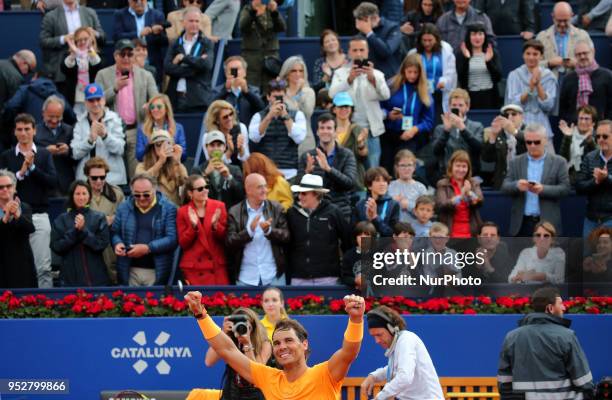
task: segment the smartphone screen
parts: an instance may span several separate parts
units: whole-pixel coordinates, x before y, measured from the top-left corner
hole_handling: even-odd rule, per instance
[[[459,116],[459,109],[457,108],[451,108],[451,113],[456,115]]]
[[[238,69],[236,68],[231,68],[231,75],[235,78],[239,77],[238,76]]]

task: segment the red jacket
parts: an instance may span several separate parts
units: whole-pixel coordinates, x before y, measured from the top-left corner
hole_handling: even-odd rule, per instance
[[[191,282],[192,284],[205,285],[225,285],[229,284],[224,248],[224,240],[226,235],[227,221],[227,212],[223,202],[208,198],[206,202],[204,222],[198,221],[197,229],[193,227],[190,221],[188,211],[189,206],[195,209],[193,202],[179,208],[177,214],[178,241],[183,251],[179,265],[186,275],[192,275],[197,272],[200,277],[199,282]],[[213,229],[211,221],[216,209],[221,209],[221,214],[217,224],[217,229]]]

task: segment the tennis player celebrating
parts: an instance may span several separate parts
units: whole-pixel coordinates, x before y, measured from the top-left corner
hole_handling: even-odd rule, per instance
[[[300,323],[291,319],[282,320],[277,323],[273,335],[273,354],[282,370],[275,369],[253,361],[246,357],[208,315],[201,302],[202,295],[198,291],[186,293],[185,300],[196,318],[204,337],[217,354],[239,374],[261,390],[267,400],[304,400],[308,399],[327,400],[340,400],[342,383],[352,363],[358,355],[363,337],[363,320],[365,304],[363,297],[352,295],[344,297],[345,309],[350,317],[342,346],[329,360],[311,367],[307,366],[306,360],[309,353],[309,345],[306,331]]]

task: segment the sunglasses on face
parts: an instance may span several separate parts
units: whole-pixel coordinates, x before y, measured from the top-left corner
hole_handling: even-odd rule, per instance
[[[193,188],[193,191],[202,192],[208,189],[206,185],[205,186],[197,187],[198,188]]]
[[[5,185],[0,185],[0,190],[9,189],[13,186],[12,184],[9,184]]]
[[[159,110],[163,110],[165,107],[165,105],[163,104],[153,104],[149,105],[149,110],[153,111],[155,109]]]
[[[543,238],[550,238],[551,236],[552,235],[547,233],[541,234],[542,233],[538,233],[534,234],[534,237]]]
[[[117,55],[121,58],[130,58],[134,56],[134,53],[132,52],[127,52],[123,53],[120,53]]]
[[[234,116],[234,112],[233,111],[225,115],[221,116],[222,121],[223,120],[227,120],[233,117]]]
[[[526,145],[536,145],[536,146],[541,144],[541,140],[532,140],[534,141],[529,140],[525,140]]]
[[[93,181],[101,181],[105,180],[106,176],[107,175],[104,175],[100,176],[90,176],[89,178]]]
[[[133,196],[137,199],[143,198],[147,199],[151,197],[151,193],[134,193]]]
[[[510,118],[509,117],[518,115],[520,113],[514,112],[510,111],[512,112],[507,112],[502,115],[506,118]]]
[[[607,140],[609,136],[610,135],[604,134],[596,134],[595,136],[596,140]]]

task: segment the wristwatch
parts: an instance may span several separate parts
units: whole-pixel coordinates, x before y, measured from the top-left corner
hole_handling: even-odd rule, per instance
[[[252,350],[252,347],[249,345],[243,345],[242,348],[243,352],[248,352]]]

